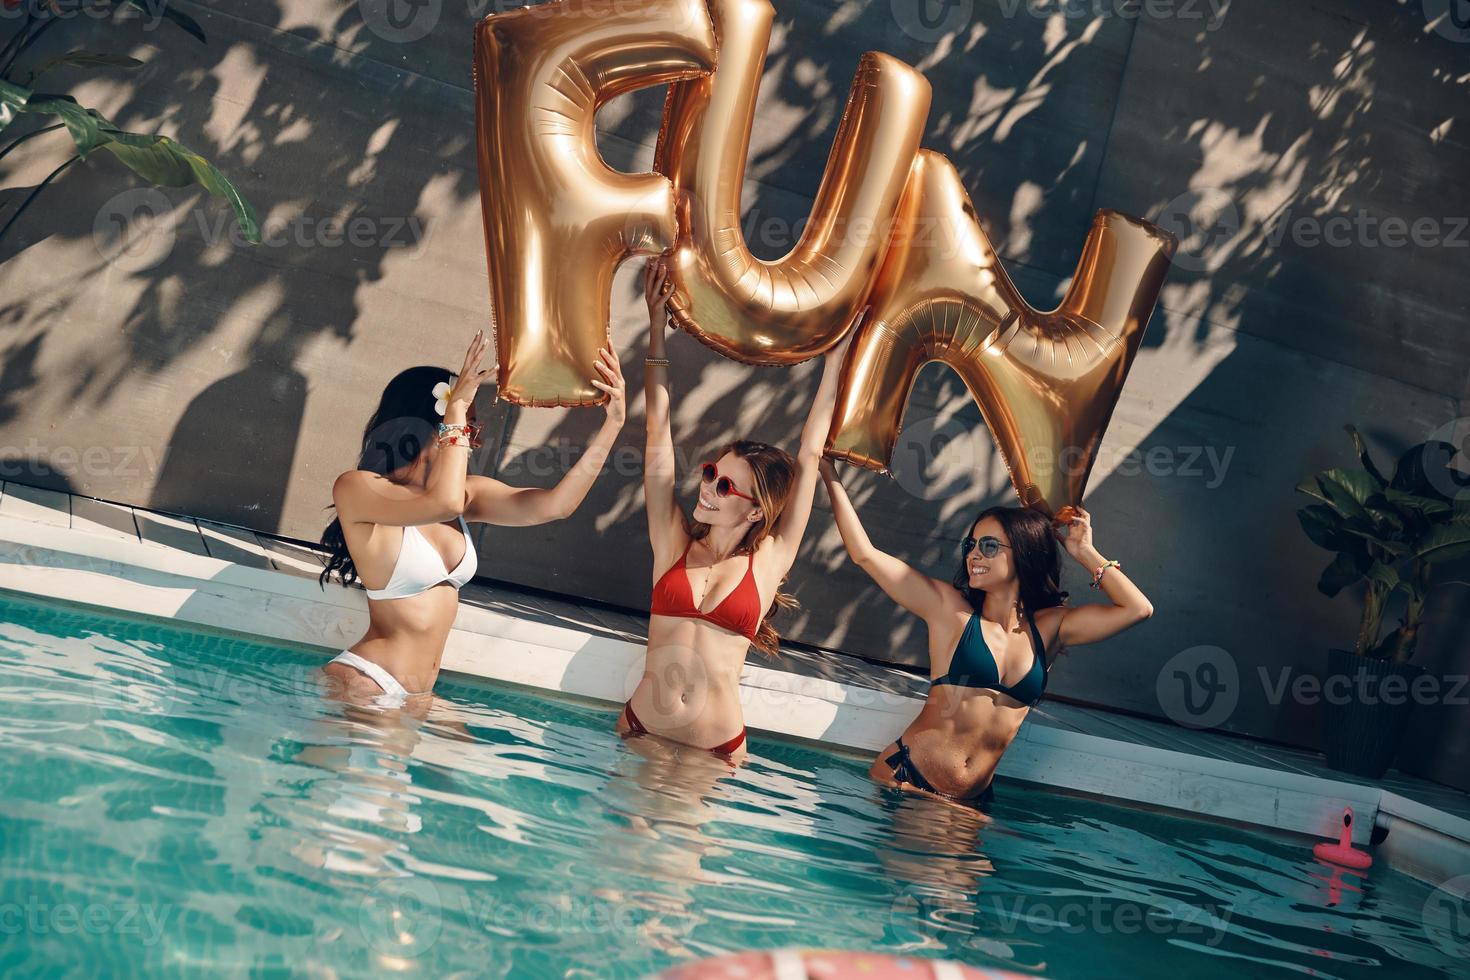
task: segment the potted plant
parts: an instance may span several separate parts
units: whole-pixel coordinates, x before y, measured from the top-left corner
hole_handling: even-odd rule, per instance
[[[1324,470],[1295,487],[1317,501],[1297,511],[1302,528],[1314,543],[1337,554],[1318,580],[1318,590],[1331,598],[1350,585],[1363,587],[1364,606],[1353,650],[1330,649],[1327,681],[1324,685],[1323,744],[1330,768],[1379,779],[1394,761],[1413,704],[1416,679],[1424,673],[1421,665],[1411,663],[1422,624],[1434,565],[1470,554],[1470,487],[1465,474],[1449,466],[1458,449],[1439,439],[1415,445],[1402,454],[1391,477],[1385,478],[1368,454],[1360,433],[1350,424],[1344,427],[1352,438],[1361,466]],[[1382,621],[1389,601],[1402,594],[1405,609],[1397,627],[1382,635]],[[1470,583],[1442,582],[1440,586]]]

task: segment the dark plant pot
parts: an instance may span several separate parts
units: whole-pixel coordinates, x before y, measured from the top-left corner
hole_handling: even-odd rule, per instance
[[[1414,704],[1412,691],[1414,682],[1425,670],[1418,665],[1358,656],[1352,651],[1331,648],[1328,659],[1328,677],[1324,679],[1323,744],[1329,768],[1349,774],[1376,779],[1383,776],[1395,759]],[[1402,678],[1383,690],[1383,683],[1390,677]]]

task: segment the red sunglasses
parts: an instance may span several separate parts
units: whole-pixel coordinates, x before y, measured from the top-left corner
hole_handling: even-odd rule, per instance
[[[704,462],[702,466],[702,476],[704,483],[715,482],[715,491],[718,496],[723,497],[734,495],[752,502],[756,502],[754,497],[740,492],[735,487],[734,483],[726,476],[719,475],[715,462]]]

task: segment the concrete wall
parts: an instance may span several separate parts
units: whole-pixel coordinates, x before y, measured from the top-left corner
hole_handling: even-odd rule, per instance
[[[1324,599],[1314,584],[1327,559],[1296,526],[1294,484],[1315,470],[1352,461],[1342,423],[1356,422],[1383,459],[1470,415],[1470,344],[1465,336],[1470,33],[1408,1],[1152,3],[1136,18],[1127,3],[781,1],[745,189],[753,250],[775,258],[810,206],[860,51],[884,50],[921,68],[934,86],[927,145],[951,156],[1017,281],[1038,307],[1061,297],[1094,208],[1108,206],[1149,217],[1180,233],[1184,247],[1114,417],[1087,495],[1102,553],[1122,560],[1158,610],[1147,625],[1063,660],[1050,685],[1054,694],[1313,747],[1319,743],[1319,705],[1270,693],[1279,680],[1322,671],[1327,648],[1352,644],[1357,598]],[[0,242],[0,438],[7,477],[315,540],[336,474],[354,463],[357,436],[385,380],[411,362],[454,364],[488,310],[471,116],[470,27],[492,4],[431,2],[406,21],[386,19],[384,2],[238,0],[229,4],[179,3],[207,29],[207,47],[167,26],[58,25],[36,57],[77,47],[127,51],[148,62],[138,73],[59,71],[48,81],[132,129],[168,133],[217,162],[257,205],[275,244],[248,248],[231,240],[224,208],[191,189],[148,191],[106,155],[65,171]],[[978,507],[1012,499],[1002,465],[956,378],[936,365],[921,374],[892,480],[850,472],[848,484],[877,543],[938,574],[951,573],[957,539]],[[637,463],[623,454],[572,520],[546,527],[484,532],[482,575],[642,607],[651,576]],[[818,366],[749,370],[675,337],[676,441],[689,461],[736,433],[791,445],[805,413]],[[922,661],[923,630],[847,563],[822,495],[790,586],[804,606],[778,622],[786,636],[883,660]],[[475,465],[517,484],[552,484],[602,414],[489,406],[480,409],[496,439]],[[1462,705],[1420,708],[1402,762],[1413,772],[1466,786],[1470,719]],[[615,168],[649,168],[662,94],[651,89],[607,106],[601,121],[603,153]],[[1470,670],[1465,597],[1449,591],[1435,604],[1418,659],[1440,674]],[[9,207],[69,155],[65,139],[43,136],[0,162]],[[613,330],[636,394],[645,337],[634,267],[616,281]],[[1204,701],[1185,689],[1215,667],[1238,680]],[[358,241],[333,244],[320,228],[326,219],[360,219]],[[642,444],[641,399],[635,395],[623,445]],[[1081,570],[1067,570],[1074,599],[1090,599]]]

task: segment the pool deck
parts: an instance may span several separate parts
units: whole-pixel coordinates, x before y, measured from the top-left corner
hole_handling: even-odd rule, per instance
[[[999,777],[1125,803],[1335,840],[1343,806],[1355,809],[1354,841],[1366,846],[1376,825],[1386,836],[1373,849],[1378,860],[1432,884],[1470,873],[1470,794],[1393,770],[1382,781],[1360,779],[1328,769],[1321,753],[1049,699],[1034,708],[998,769]],[[329,656],[359,639],[367,625],[366,599],[360,588],[318,587],[321,557],[310,547],[235,527],[11,483],[0,485],[0,590],[312,647]],[[446,648],[443,668],[454,674],[558,692],[607,704],[620,705],[639,678],[647,618],[632,612],[478,580],[462,590],[460,610]],[[921,707],[925,681],[912,673],[825,651],[787,646],[777,670],[753,653],[741,677],[747,725],[758,733],[809,742],[866,759],[900,733]]]

